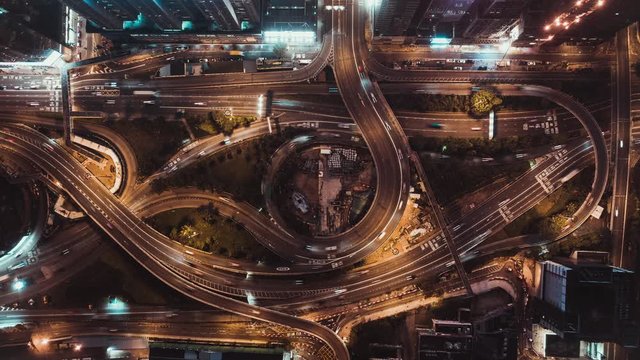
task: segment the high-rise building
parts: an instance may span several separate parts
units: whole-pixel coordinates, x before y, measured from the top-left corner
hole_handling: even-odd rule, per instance
[[[420,0],[387,0],[382,2],[374,14],[375,28],[376,35],[387,36],[395,36],[406,35],[410,28],[412,21],[421,2]]]
[[[462,19],[475,0],[423,0],[422,4],[418,11],[418,16],[416,16],[416,33],[421,36],[426,37],[434,37],[439,36],[453,38],[455,35],[455,24]]]
[[[168,30],[173,31],[186,30],[215,31],[238,30],[257,27],[260,22],[260,16],[261,0],[165,0],[161,1],[153,0],[60,0],[86,18],[99,29],[108,30],[136,29],[138,31]]]
[[[263,26],[263,30],[268,31],[315,31],[316,25],[317,0],[267,0],[267,4],[265,8]]]
[[[55,3],[49,4],[49,8],[35,8],[37,4],[30,4],[23,1],[3,1],[0,10],[0,62],[19,62],[23,61],[34,62],[44,61],[53,49],[58,52],[62,51],[61,41],[65,39],[59,35],[60,27],[51,27],[41,26],[45,19],[50,16],[51,12],[60,11],[60,5]]]
[[[633,305],[635,274],[631,271],[609,265],[600,252],[574,252],[571,257],[538,263],[538,292],[536,296],[539,300],[536,307],[539,315],[539,325],[551,332],[564,341],[615,342],[624,346],[638,347],[639,336],[638,327],[634,322]]]
[[[473,39],[475,42],[484,40],[493,41],[508,39],[514,39],[518,37],[522,31],[523,23],[523,10],[527,0],[477,0],[469,9],[468,14],[466,14],[460,22],[456,31],[456,38]]]

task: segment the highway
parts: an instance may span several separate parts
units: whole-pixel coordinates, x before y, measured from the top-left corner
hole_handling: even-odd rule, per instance
[[[631,127],[631,92],[629,52],[630,28],[626,27],[617,32],[615,39],[616,49],[616,65],[614,69],[615,76],[612,86],[612,126],[611,149],[613,180],[613,193],[610,212],[610,221],[609,228],[611,229],[613,246],[611,260],[615,266],[624,267],[628,261],[625,257],[626,246],[625,241],[628,201],[630,167]]]
[[[454,71],[432,70],[397,70],[387,67],[376,60],[371,56],[367,63],[370,71],[374,74],[377,79],[387,81],[418,82],[447,83],[523,83],[531,82],[542,83],[561,80],[566,81],[592,81],[605,78],[604,74],[596,72],[587,74],[562,71],[515,71],[493,70],[482,71],[480,70],[458,70]]]
[[[190,266],[185,264],[186,271],[172,264],[176,259],[169,254],[154,248],[153,254],[136,245],[146,242],[145,236],[154,231],[133,216],[121,203],[115,201],[110,193],[92,177],[87,178],[87,171],[63,149],[42,135],[32,130],[18,126],[18,127],[3,128],[0,133],[13,139],[12,145],[31,155],[43,170],[59,180],[69,194],[99,226],[141,265],[172,288],[198,301],[236,314],[245,315],[254,319],[287,325],[319,338],[330,347],[338,359],[348,359],[349,356],[345,345],[331,330],[316,323],[264,308],[257,307],[222,295],[205,288],[206,284],[191,275]]]
[[[364,40],[364,11],[357,2],[348,1],[345,11],[332,12],[332,33],[325,36],[322,50],[313,64],[295,72],[256,74],[221,74],[194,78],[156,79],[142,83],[133,79],[120,81],[121,89],[162,89],[160,98],[171,109],[188,104],[192,99],[173,99],[162,91],[201,91],[223,87],[231,92],[238,85],[266,86],[306,80],[318,74],[328,62],[332,50],[336,80],[346,109],[333,108],[323,115],[317,110],[304,114],[307,103],[280,103],[276,109],[300,111],[290,124],[308,123],[324,115],[323,126],[331,128],[352,118],[371,153],[378,170],[377,191],[371,209],[360,223],[345,234],[322,240],[323,244],[337,244],[336,253],[306,249],[305,243],[296,243],[297,236],[277,227],[247,204],[235,203],[225,194],[201,193],[188,188],[152,196],[144,191],[140,197],[134,196],[135,184],[135,173],[129,174],[123,195],[119,199],[108,192],[62,147],[31,128],[6,124],[0,131],[6,142],[4,148],[19,153],[52,177],[102,230],[142,266],[169,286],[194,299],[232,313],[292,327],[320,339],[328,345],[339,360],[350,358],[343,342],[332,330],[313,321],[291,315],[373,298],[384,292],[413,285],[416,279],[432,277],[450,268],[452,253],[463,276],[461,262],[469,260],[492,246],[485,240],[560,187],[571,172],[595,163],[595,176],[591,192],[559,237],[566,236],[586,220],[600,201],[606,187],[608,168],[607,145],[603,134],[589,110],[564,93],[537,85],[497,85],[502,95],[522,95],[543,97],[561,106],[584,127],[591,139],[572,142],[540,159],[535,166],[507,187],[496,193],[463,218],[449,218],[449,237],[436,233],[390,260],[338,276],[330,284],[319,276],[315,278],[308,274],[352,265],[385,242],[394,230],[407,203],[411,151],[403,128],[416,114],[394,114],[375,78],[398,82],[448,82],[439,85],[443,92],[469,91],[469,81],[514,82],[575,79],[574,74],[501,72],[452,72],[448,74],[391,70],[370,59]],[[271,267],[227,259],[189,250],[169,240],[144,223],[140,218],[174,207],[189,207],[209,201],[216,203],[224,214],[236,214],[244,226],[262,242],[287,258],[301,257],[300,262]],[[103,74],[80,76],[72,82],[73,95],[79,98],[76,110],[95,109],[95,89],[81,88],[102,80]],[[200,151],[207,150],[207,156],[223,148],[211,137],[194,148],[181,166],[198,161]],[[263,122],[239,133],[234,142],[264,135],[268,126]],[[23,95],[10,92],[5,101],[13,105],[9,110],[19,111]],[[33,94],[45,99],[55,99],[58,93],[55,89],[33,89]],[[131,155],[124,139],[116,139],[114,146]],[[87,131],[100,132],[111,141],[112,134],[97,127],[86,126]],[[521,246],[524,239],[509,239],[503,246]],[[129,167],[135,166],[135,156],[123,154]],[[240,100],[208,100],[236,106]],[[424,244],[434,240],[440,245],[431,251]],[[57,256],[53,250],[47,256],[47,262]],[[291,282],[305,274],[303,283]],[[249,272],[256,280],[244,281]],[[160,56],[149,61],[166,62]],[[166,168],[154,176],[166,176]],[[318,239],[305,239],[307,244]]]

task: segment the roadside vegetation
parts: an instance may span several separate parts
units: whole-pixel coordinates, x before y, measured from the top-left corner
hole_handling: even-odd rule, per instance
[[[106,120],[105,125],[115,130],[127,140],[134,150],[139,166],[138,173],[143,177],[149,176],[163,165],[183,144],[183,140],[188,138],[188,133],[184,127],[180,122],[172,121],[166,121],[162,116],[154,119],[142,118],[131,120],[121,120],[117,121],[111,120]]]
[[[567,224],[569,219],[578,208],[590,190],[594,174],[594,168],[590,167],[583,170],[561,187],[531,209],[506,226],[503,231],[505,237],[511,237],[529,234],[539,234],[546,239],[552,239],[559,234]],[[582,239],[588,242],[594,241],[589,237]],[[565,247],[568,245],[561,245]]]
[[[235,129],[242,127],[249,127],[251,123],[257,120],[257,117],[251,116],[225,115],[223,111],[213,111],[215,112],[210,112],[205,115],[198,114],[188,117],[187,121],[192,128],[196,130],[197,136],[201,136],[221,134],[229,135],[232,134]]]
[[[492,92],[487,90],[480,90],[473,93],[471,97],[470,104],[471,112],[473,115],[480,116],[488,114],[492,110],[498,106],[502,104],[502,100]]]
[[[223,256],[238,259],[263,262],[267,261],[272,262],[278,259],[276,255],[265,248],[240,224],[230,218],[221,216],[213,204],[195,209],[176,209],[159,214],[148,220],[151,225],[172,239],[190,247]]]
[[[385,96],[392,107],[397,110],[424,112],[459,112],[472,113],[472,95],[450,95],[428,94],[390,94]],[[533,97],[509,97],[497,98],[495,96],[488,98],[489,102],[501,100],[501,103],[496,104],[491,108],[506,110],[541,110],[553,108],[553,104],[543,98]]]
[[[492,140],[481,138],[472,138],[468,139],[458,138],[437,138],[417,136],[410,138],[410,144],[413,149],[419,152],[437,152],[449,156],[465,157],[469,156],[484,157],[495,157],[513,154],[523,149],[531,149],[532,147],[564,143],[567,139],[562,135],[553,136],[543,135],[536,136],[511,137],[497,138]]]

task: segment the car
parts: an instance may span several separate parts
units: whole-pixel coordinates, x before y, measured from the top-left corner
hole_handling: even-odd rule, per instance
[[[68,254],[70,253],[70,249],[66,248],[68,249],[64,249],[61,253],[62,256],[63,254],[63,256]]]
[[[358,65],[358,72],[363,72],[364,70],[362,66],[363,65]]]
[[[415,279],[417,277],[414,275],[408,275],[407,277],[406,275],[406,280],[410,281]]]
[[[459,66],[456,66],[452,69],[455,70],[463,70],[463,68]]]

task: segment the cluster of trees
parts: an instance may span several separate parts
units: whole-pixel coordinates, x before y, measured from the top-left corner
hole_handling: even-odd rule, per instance
[[[267,137],[247,144],[241,144],[215,156],[177,171],[171,177],[154,180],[151,184],[153,192],[161,192],[169,188],[176,188],[194,186],[202,190],[230,192],[239,200],[254,203],[263,199],[260,193],[260,182],[269,162],[269,156],[276,147],[273,137]],[[241,176],[228,176],[235,173]]]
[[[256,242],[252,235],[250,234],[238,223],[229,218],[221,216],[216,208],[211,203],[206,206],[203,206],[192,212],[187,216],[178,224],[171,229],[169,237],[185,245],[198,249],[234,258],[256,261],[262,261],[271,256],[269,252]]]
[[[561,233],[568,224],[570,219],[576,211],[580,205],[576,202],[573,201],[568,203],[563,211],[555,214],[551,216],[545,218],[542,222],[540,226],[540,233],[544,236],[548,238],[553,238]]]
[[[471,97],[471,102],[470,106],[472,114],[479,116],[487,114],[496,107],[502,104],[502,100],[492,92],[486,89],[482,89],[473,93]]]
[[[245,116],[225,115],[223,111],[216,111],[212,112],[209,112],[206,117],[199,115],[192,116],[188,119],[190,123],[207,134],[211,135],[221,133],[226,135],[230,135],[236,129],[242,126],[246,127],[250,126],[251,122],[255,121],[258,118],[254,116]]]
[[[263,137],[256,140],[239,144],[229,148],[224,152],[215,156],[211,156],[202,161],[177,171],[171,177],[154,180],[151,184],[152,190],[157,193],[173,188],[193,186],[203,190],[227,192],[233,194],[235,198],[241,201],[246,201],[258,207],[263,206],[264,200],[261,191],[261,182],[265,172],[270,163],[271,156],[280,145],[300,131],[299,129],[285,128],[281,133]]]

